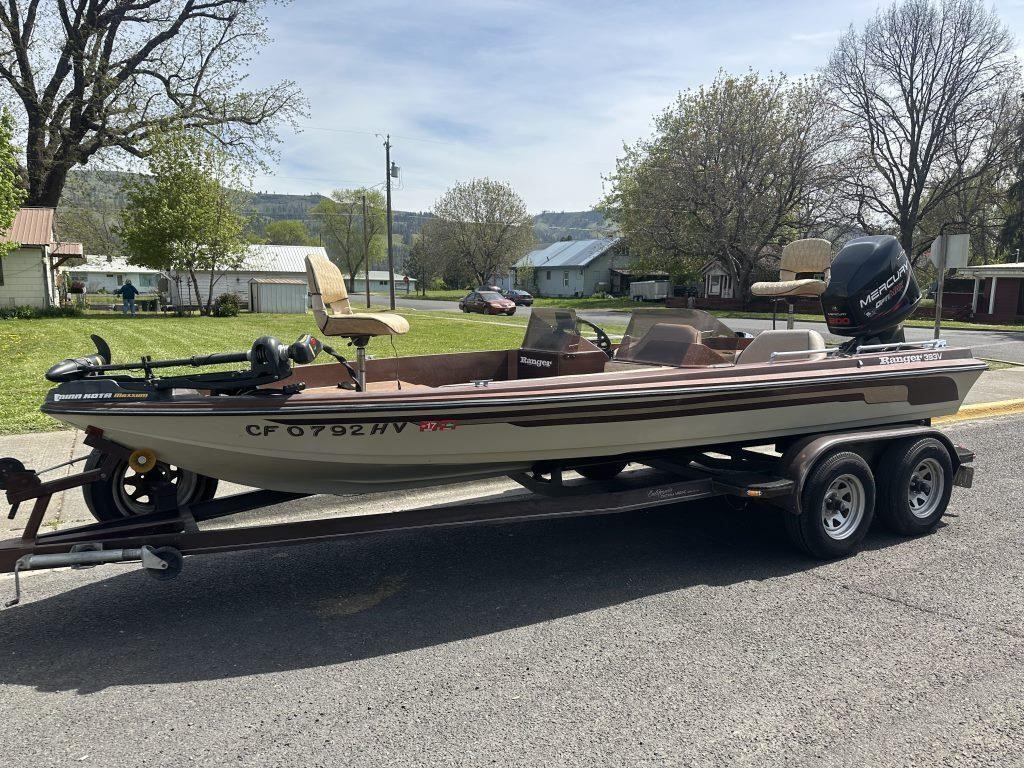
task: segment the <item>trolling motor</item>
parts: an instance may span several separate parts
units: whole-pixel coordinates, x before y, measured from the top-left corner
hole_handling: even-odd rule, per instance
[[[91,337],[97,348],[96,354],[83,357],[66,359],[52,366],[45,375],[49,381],[61,384],[74,382],[115,381],[123,387],[141,383],[148,389],[193,388],[228,394],[249,390],[264,384],[279,381],[290,376],[292,371],[291,363],[306,364],[313,362],[323,348],[322,342],[307,333],[290,345],[284,344],[273,337],[265,336],[256,340],[250,349],[244,352],[219,353],[168,360],[154,360],[147,356],[133,363],[112,364],[109,345],[100,337],[95,335]],[[178,367],[201,367],[249,362],[249,370],[173,376],[158,378],[153,373],[155,369]],[[106,374],[117,372],[143,370],[144,378]]]
[[[921,299],[921,292],[907,256],[897,239],[890,235],[860,237],[850,240],[839,252],[832,262],[830,281],[820,298],[829,333],[852,338],[840,347],[843,352],[850,352],[861,346],[905,342],[903,323],[917,308]]]

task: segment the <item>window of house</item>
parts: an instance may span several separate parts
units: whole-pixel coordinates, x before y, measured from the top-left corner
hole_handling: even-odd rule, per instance
[[[116,283],[118,287],[122,286],[124,282],[124,278],[123,274],[117,274],[116,277]]]
[[[569,275],[570,275],[569,271],[564,271],[563,274],[563,287],[568,287],[569,285]]]
[[[552,273],[549,269],[547,272],[546,270],[546,280],[551,280],[552,278]]]
[[[388,282],[383,280],[379,281],[378,280],[378,285],[382,287],[386,287],[388,284]]]

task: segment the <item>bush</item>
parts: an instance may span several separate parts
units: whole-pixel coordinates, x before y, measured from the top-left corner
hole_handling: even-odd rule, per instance
[[[234,317],[239,315],[240,309],[240,302],[237,295],[230,293],[226,293],[219,296],[214,303],[212,314],[216,317]]]
[[[67,306],[40,308],[29,306],[14,306],[0,307],[0,320],[11,320],[15,319],[28,320],[46,318],[79,317],[83,315],[83,311],[80,306],[72,305]]]

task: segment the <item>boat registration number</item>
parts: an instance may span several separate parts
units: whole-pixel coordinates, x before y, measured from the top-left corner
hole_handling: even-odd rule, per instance
[[[284,435],[295,438],[310,437],[348,437],[379,436],[390,432],[401,433],[410,425],[406,422],[387,423],[324,424],[301,425],[295,424],[249,424],[245,426],[245,432],[252,437],[268,437],[272,435]]]

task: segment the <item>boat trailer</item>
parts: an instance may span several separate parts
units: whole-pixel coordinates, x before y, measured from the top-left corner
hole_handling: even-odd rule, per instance
[[[530,472],[508,475],[533,494],[498,500],[474,499],[446,505],[422,507],[402,511],[229,528],[200,529],[200,523],[303,498],[312,494],[265,490],[254,490],[179,506],[175,485],[166,480],[153,483],[154,512],[40,533],[52,495],[111,476],[121,462],[133,462],[141,470],[157,464],[152,452],[131,450],[104,437],[102,430],[90,427],[86,431],[85,444],[105,454],[99,467],[47,481],[40,479],[42,473],[84,460],[84,456],[37,473],[13,457],[0,459],[0,484],[11,507],[7,519],[14,519],[23,503],[34,502],[21,537],[0,542],[0,573],[14,573],[15,595],[4,608],[21,602],[21,572],[65,567],[84,568],[113,563],[138,563],[153,578],[170,579],[180,574],[185,556],[305,543],[412,529],[613,514],[723,496],[766,501],[800,515],[800,490],[809,470],[825,452],[853,445],[875,446],[913,437],[942,435],[923,423],[810,436],[794,440],[781,457],[755,451],[744,445],[626,455],[615,458],[644,466],[608,480],[565,481],[564,472],[586,466],[586,462],[537,464]],[[948,444],[955,461],[955,484],[970,487],[972,453]],[[592,459],[594,466],[609,461]]]

